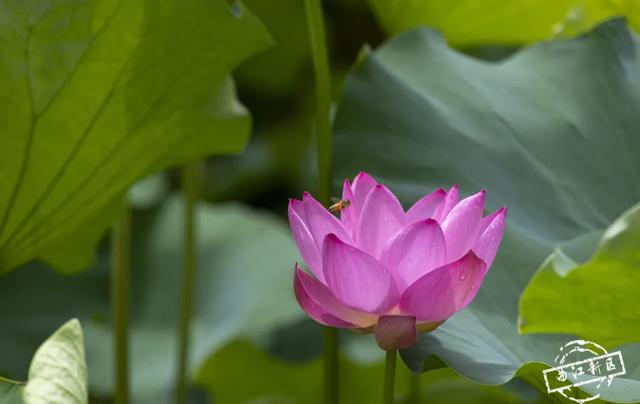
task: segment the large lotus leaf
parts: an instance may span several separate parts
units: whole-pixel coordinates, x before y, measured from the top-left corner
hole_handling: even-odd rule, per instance
[[[45,246],[39,251],[38,256],[39,260],[65,274],[73,274],[87,269],[95,262],[95,249],[98,242],[104,235],[105,230],[122,214],[125,206],[123,202],[124,197],[119,196],[101,208],[92,215],[92,220],[74,231],[71,235],[53,242]]]
[[[200,203],[196,209],[198,265],[190,363],[192,374],[210,354],[230,339],[237,337],[251,338],[266,345],[271,332],[300,319],[304,315],[296,304],[292,289],[292,269],[299,256],[286,224],[282,219],[235,204],[215,205]],[[0,321],[11,326],[0,328],[0,347],[12,347],[0,354],[0,374],[22,381],[26,375],[26,365],[37,344],[64,319],[73,316],[82,319],[85,336],[91,391],[99,396],[110,396],[114,385],[113,374],[112,330],[110,326],[108,254],[100,254],[97,266],[81,274],[73,276],[62,276],[35,263],[0,278]],[[182,271],[182,240],[183,201],[177,196],[173,196],[159,207],[135,212],[133,218],[131,330],[131,351],[132,391],[136,403],[161,403],[170,401],[176,372],[178,308]]]
[[[323,365],[320,359],[303,363],[288,363],[277,359],[257,349],[245,341],[233,341],[207,360],[200,369],[196,377],[196,383],[204,387],[217,402],[233,404],[249,402],[319,404],[324,400],[322,379]],[[421,389],[425,402],[445,403],[514,403],[519,402],[518,397],[514,392],[503,389],[475,384],[457,375],[449,370],[443,370],[421,377]],[[374,403],[379,401],[382,394],[382,382],[384,375],[384,364],[380,362],[369,364],[358,364],[343,356],[341,360],[341,400],[345,403]],[[403,365],[398,365],[395,392],[399,402],[405,402],[409,388],[409,373]]]
[[[523,377],[542,379],[541,371],[532,369],[532,361],[551,365],[559,348],[574,337],[567,335],[519,335],[517,325],[519,296],[540,264],[560,244],[588,244],[622,213],[640,199],[640,139],[637,129],[640,124],[640,41],[620,20],[614,20],[575,40],[542,43],[525,49],[498,64],[479,61],[449,49],[440,35],[432,30],[416,30],[400,36],[374,53],[365,55],[349,77],[335,123],[336,190],[343,179],[365,169],[396,192],[406,206],[434,188],[459,183],[465,195],[486,188],[488,209],[495,209],[504,204],[509,206],[508,225],[499,254],[472,306],[451,318],[434,332],[423,336],[417,346],[403,353],[403,358],[413,370],[428,368],[439,361],[425,360],[434,354],[462,374],[480,382],[492,384],[505,383],[519,371]],[[628,374],[601,392],[603,399],[628,402],[640,400],[640,345],[623,346]]]
[[[520,306],[520,330],[525,333],[556,332],[575,333],[583,337],[609,345],[619,343],[640,341],[640,307],[637,303],[640,280],[640,203],[624,214],[607,229],[602,238],[596,255],[584,265],[580,265],[566,252],[561,249],[554,251],[535,275],[521,297]]]
[[[243,107],[236,101],[229,73],[245,58],[268,45],[270,40],[262,25],[240,5],[229,6],[224,0],[163,1],[126,0],[16,1],[2,0],[0,4],[0,89],[0,205],[0,273],[9,270],[35,257],[44,255],[68,237],[84,238],[89,226],[103,231],[105,212],[134,180],[152,171],[206,154],[237,152],[245,145],[249,130],[249,119]],[[65,267],[66,263],[57,256],[49,261]]]
[[[512,0],[507,2],[499,0],[461,0],[453,2],[445,0],[405,0],[401,1],[369,0],[372,10],[387,33],[392,35],[421,26],[430,26],[441,30],[452,45],[464,47],[501,44],[515,45],[533,42],[557,36],[572,35],[586,31],[595,24],[613,16],[622,15],[626,16],[635,28],[640,28],[640,4],[635,0]]]

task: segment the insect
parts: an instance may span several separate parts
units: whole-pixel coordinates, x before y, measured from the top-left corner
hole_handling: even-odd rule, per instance
[[[351,201],[347,199],[345,200],[338,200],[337,198],[333,198],[331,199],[337,201],[330,206],[329,206],[328,210],[333,213],[338,213],[350,206]]]

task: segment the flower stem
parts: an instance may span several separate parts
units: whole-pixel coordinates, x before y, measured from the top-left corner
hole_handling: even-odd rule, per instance
[[[421,378],[420,380],[421,373],[410,372],[410,385],[409,398],[408,403],[413,404],[420,404],[421,400]]]
[[[115,404],[129,404],[128,355],[128,343],[130,276],[130,247],[131,237],[130,210],[125,206],[123,215],[115,225],[112,232],[112,248],[111,294],[114,326],[116,386],[115,399]]]
[[[325,399],[325,403],[329,404],[338,403],[339,401],[339,369],[338,356],[339,346],[337,329],[329,327],[324,327],[324,363]]]
[[[331,82],[323,19],[321,0],[304,0],[305,6],[314,67],[315,79],[315,133],[317,148],[317,152],[319,183],[319,198],[321,203],[328,207],[330,201],[331,189],[331,170],[332,150],[330,114],[331,100]],[[325,402],[329,404],[339,404],[339,346],[337,330],[327,327],[324,331],[324,352]]]
[[[315,80],[315,133],[317,145],[318,159],[319,189],[320,202],[326,205],[330,203],[331,181],[331,171],[332,149],[330,119],[331,93],[331,83],[322,12],[321,0],[305,0],[305,5],[314,66]]]
[[[383,404],[392,404],[394,399],[394,394],[395,374],[396,366],[397,350],[386,350],[385,370],[383,392]]]
[[[190,326],[193,308],[194,283],[196,272],[196,266],[197,254],[195,242],[195,228],[194,211],[199,192],[198,188],[200,167],[199,162],[193,162],[184,166],[181,171],[181,182],[184,194],[183,227],[183,276],[181,292],[181,303],[178,334],[178,370],[176,390],[176,404],[184,404],[186,399],[188,359],[189,354]]]

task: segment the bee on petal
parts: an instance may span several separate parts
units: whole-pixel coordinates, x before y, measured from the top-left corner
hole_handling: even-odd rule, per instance
[[[349,207],[351,203],[348,199],[343,200],[339,200],[336,198],[332,198],[332,200],[337,201],[330,206],[329,206],[328,210],[333,213],[338,213],[345,209]]]

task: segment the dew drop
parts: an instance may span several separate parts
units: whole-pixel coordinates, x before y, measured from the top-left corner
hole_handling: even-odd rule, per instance
[[[460,281],[464,281],[466,279],[467,275],[466,273],[462,273],[461,275],[460,273],[459,279]]]
[[[232,2],[234,3],[230,4],[230,10],[232,15],[237,18],[241,18],[243,15],[243,9],[241,5],[237,2]]]

